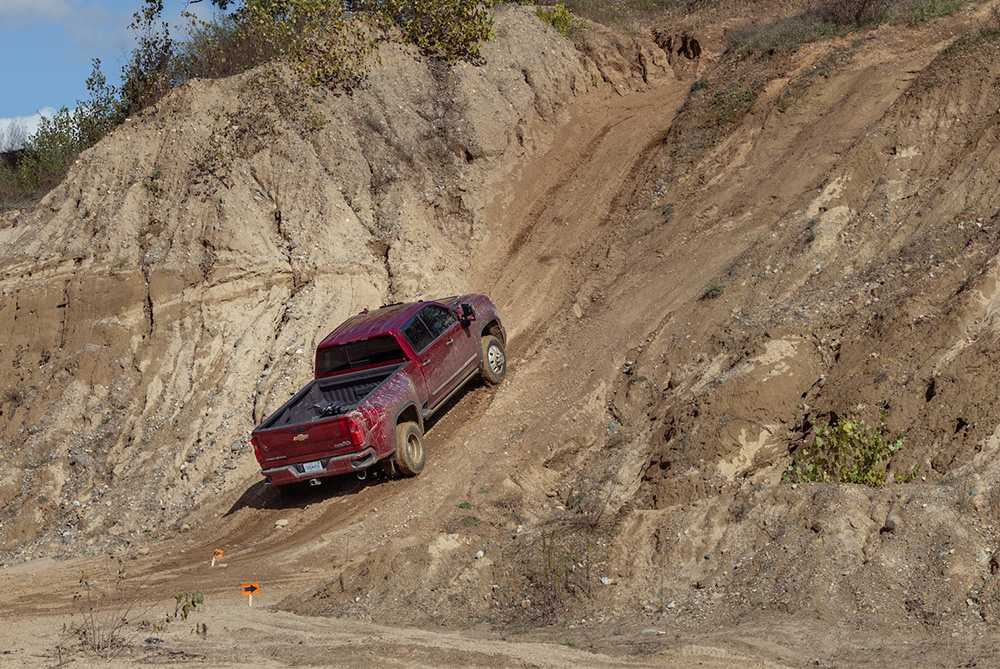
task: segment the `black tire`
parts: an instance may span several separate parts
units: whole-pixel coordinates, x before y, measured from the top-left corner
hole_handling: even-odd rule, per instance
[[[396,449],[395,462],[396,468],[403,476],[412,477],[418,475],[424,467],[426,455],[422,432],[417,424],[413,422],[404,422],[396,426]]]
[[[482,356],[481,375],[484,380],[491,384],[498,384],[504,379],[506,372],[506,357],[504,347],[501,341],[496,337],[492,335],[488,335],[483,337],[481,341],[482,349]]]

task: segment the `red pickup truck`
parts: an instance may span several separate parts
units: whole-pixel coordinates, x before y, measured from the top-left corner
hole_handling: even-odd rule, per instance
[[[416,476],[425,464],[424,422],[467,382],[478,375],[490,383],[500,383],[506,374],[506,334],[494,304],[485,295],[471,295],[405,304],[399,303],[360,313],[341,324],[318,345],[315,360],[315,378],[253,431],[251,441],[266,484],[274,486],[305,480],[316,486],[321,478],[355,471],[362,479],[369,467],[380,462],[404,476]]]

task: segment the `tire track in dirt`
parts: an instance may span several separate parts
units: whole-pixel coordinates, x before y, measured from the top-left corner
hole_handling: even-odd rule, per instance
[[[538,337],[534,328],[551,320],[539,314],[550,314],[563,307],[569,290],[578,282],[575,275],[588,270],[588,260],[599,260],[603,252],[593,244],[594,238],[606,242],[598,233],[634,195],[633,177],[663,139],[688,88],[679,81],[615,100],[585,100],[572,111],[564,129],[547,152],[524,165],[510,183],[514,195],[506,204],[500,197],[489,215],[492,219],[505,221],[514,234],[509,248],[491,258],[481,251],[479,262],[491,267],[494,299],[498,301],[509,329],[514,335],[531,332],[530,340]]]

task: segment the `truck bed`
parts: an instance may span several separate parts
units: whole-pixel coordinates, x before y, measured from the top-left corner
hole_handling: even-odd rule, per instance
[[[308,424],[323,419],[348,413],[357,406],[382,383],[404,365],[393,365],[350,374],[315,380],[306,386],[261,424],[258,430],[266,430]]]

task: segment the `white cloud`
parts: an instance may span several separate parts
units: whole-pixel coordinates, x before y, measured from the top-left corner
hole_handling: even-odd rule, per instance
[[[66,27],[75,46],[85,52],[94,52],[115,49],[124,52],[132,39],[127,27],[130,22],[130,15],[124,12],[112,12],[98,2],[78,9],[74,13],[72,22],[68,22]]]
[[[50,118],[57,113],[55,108],[47,107],[40,110],[35,115],[0,119],[0,144],[4,144],[7,137],[10,126],[18,124],[24,128],[26,136],[29,136],[36,131],[43,116]],[[6,150],[15,149],[21,147],[0,146],[0,150]]]
[[[35,28],[61,29],[67,32],[73,45],[82,52],[105,51],[112,49],[123,49],[130,41],[128,28],[132,14],[121,0],[88,2],[77,0],[0,0],[0,33]]]
[[[73,12],[72,3],[67,0],[0,0],[0,21],[7,27],[21,27],[35,23],[56,21],[61,22],[69,19]]]

